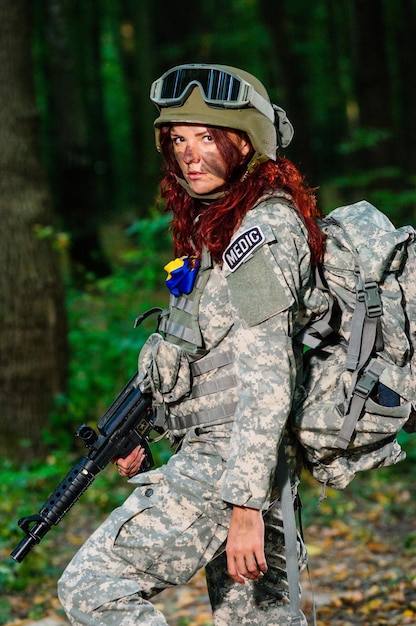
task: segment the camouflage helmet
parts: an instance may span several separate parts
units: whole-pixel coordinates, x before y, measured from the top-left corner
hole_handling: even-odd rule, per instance
[[[258,79],[244,70],[224,65],[194,64],[185,64],[170,69],[152,84],[150,97],[159,110],[159,115],[154,122],[157,147],[160,151],[159,130],[162,125],[172,123],[182,124],[189,123],[228,128],[246,132],[253,146],[255,153],[249,164],[249,168],[260,162],[270,159],[275,161],[277,149],[288,146],[293,136],[293,128],[283,109],[271,103],[266,89]]]

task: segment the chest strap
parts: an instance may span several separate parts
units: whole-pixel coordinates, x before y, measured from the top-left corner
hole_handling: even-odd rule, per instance
[[[237,405],[237,401],[232,403],[224,404],[216,406],[211,409],[206,409],[191,413],[185,416],[168,416],[168,424],[170,429],[177,430],[187,429],[194,426],[216,423],[227,423],[233,421]]]
[[[233,363],[233,354],[231,350],[222,352],[212,356],[210,355],[198,360],[191,362],[190,366],[193,376],[197,376],[230,364]]]
[[[220,392],[237,386],[237,379],[233,374],[220,376],[211,380],[194,384],[192,390],[191,398],[194,399]],[[207,356],[190,364],[191,372],[193,376],[199,376],[214,370],[217,370],[233,363],[233,354],[231,350],[221,353],[211,356]]]
[[[193,386],[192,391],[191,398],[194,399],[210,395],[218,392],[225,391],[232,388],[237,386],[237,380],[234,375],[230,375],[209,381],[207,381]]]
[[[196,344],[197,342],[196,334],[194,329],[187,327],[182,324],[168,320],[162,319],[159,325],[159,330],[163,333],[174,337],[180,341],[184,341],[190,344]]]

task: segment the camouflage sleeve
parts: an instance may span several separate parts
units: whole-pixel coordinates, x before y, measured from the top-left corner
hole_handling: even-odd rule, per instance
[[[290,411],[296,378],[296,361],[291,337],[296,317],[301,314],[302,304],[300,294],[310,275],[310,253],[304,226],[290,207],[279,205],[271,211],[266,208],[251,211],[225,252],[223,271],[227,279],[234,318],[234,346],[239,400],[234,421],[229,458],[221,496],[227,502],[259,509],[268,508],[274,480],[278,450]],[[262,238],[262,244],[255,245]]]

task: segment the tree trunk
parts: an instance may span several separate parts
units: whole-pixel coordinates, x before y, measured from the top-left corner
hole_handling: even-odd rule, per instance
[[[301,37],[306,36],[307,26],[306,20],[296,22],[292,14],[294,8],[287,2],[269,2],[269,0],[261,0],[260,4],[264,23],[268,27],[271,37],[275,61],[277,68],[277,74],[274,78],[276,84],[284,95],[282,101],[276,103],[286,109],[289,118],[294,125],[295,135],[293,142],[284,154],[300,167],[309,184],[315,184],[318,179],[317,159],[315,157],[313,145],[313,130],[311,126],[311,117],[308,113],[308,103],[305,98],[305,85],[308,79],[305,59],[295,47],[295,32],[302,33]]]
[[[39,455],[42,451],[42,431],[48,424],[48,417],[56,394],[64,392],[67,372],[66,330],[63,291],[53,233],[50,199],[47,184],[41,168],[38,141],[38,123],[32,78],[30,1],[26,0],[3,0],[0,4],[0,139],[0,295],[0,357],[1,361],[0,396],[2,415],[0,422],[0,454],[22,460]]]
[[[138,215],[145,216],[157,196],[159,176],[155,176],[159,169],[158,164],[160,160],[156,152],[154,135],[153,122],[157,115],[157,110],[149,98],[151,82],[156,78],[155,65],[154,61],[155,57],[152,38],[151,5],[151,0],[144,0],[140,3],[125,0],[122,4],[122,12],[123,22],[121,48],[121,56],[127,83],[130,102],[130,113],[135,165],[134,172],[136,180],[136,203]]]
[[[87,270],[98,276],[107,275],[111,270],[100,242],[99,227],[103,214],[109,211],[108,201],[99,205],[98,200],[96,163],[93,157],[89,136],[85,107],[81,92],[81,85],[77,75],[68,33],[67,16],[64,0],[47,0],[44,4],[44,24],[47,54],[46,63],[48,82],[51,86],[49,100],[53,137],[53,161],[54,175],[57,193],[55,203],[65,229],[69,231],[71,236],[71,255],[77,276],[79,271],[82,275]],[[100,135],[105,133],[102,127]]]
[[[359,123],[362,128],[378,131],[391,131],[391,136],[379,141],[358,155],[357,169],[383,168],[395,164],[390,76],[388,68],[383,4],[383,0],[354,0],[355,22],[354,26],[355,36],[355,76],[356,92],[359,103]]]
[[[412,0],[403,0],[399,3],[390,1],[388,5],[389,12],[387,16],[391,24],[392,42],[394,53],[394,61],[391,72],[395,78],[394,83],[396,88],[395,95],[396,106],[395,111],[396,133],[398,138],[397,142],[399,149],[398,160],[405,174],[413,177],[416,170],[416,85],[414,81],[416,57],[416,3]],[[410,188],[414,190],[414,184],[410,177]],[[413,201],[413,220],[415,217],[415,209]]]

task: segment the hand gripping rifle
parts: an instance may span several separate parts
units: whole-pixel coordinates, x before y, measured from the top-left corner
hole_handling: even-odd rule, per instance
[[[85,424],[80,427],[76,434],[85,444],[89,451],[68,473],[37,514],[21,518],[17,523],[26,535],[11,554],[12,559],[20,563],[35,545],[39,543],[53,525],[58,525],[64,516],[93,482],[98,473],[102,470],[116,457],[125,457],[139,444],[145,451],[145,457],[140,468],[140,472],[149,470],[155,464],[148,444],[150,432],[154,429],[154,414],[151,407],[152,396],[141,392],[137,385],[137,372],[103,415],[97,425],[98,435],[93,428]]]

